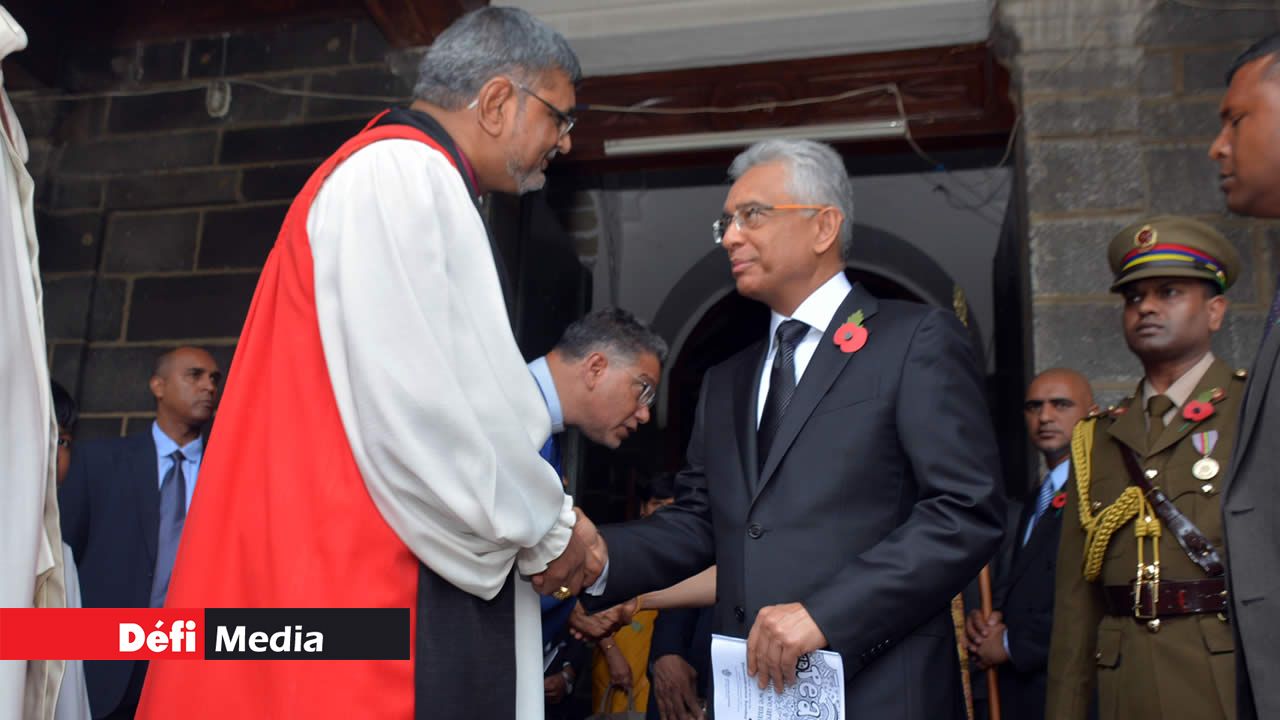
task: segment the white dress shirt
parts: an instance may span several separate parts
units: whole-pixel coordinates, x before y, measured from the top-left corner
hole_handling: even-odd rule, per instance
[[[777,351],[776,332],[779,326],[788,319],[800,320],[810,328],[797,345],[795,353],[795,378],[797,386],[835,313],[853,287],[843,272],[838,272],[817,289],[800,304],[790,318],[771,311],[769,334],[770,347],[764,362],[757,400],[756,412],[757,428],[761,419],[770,384],[771,367]]]

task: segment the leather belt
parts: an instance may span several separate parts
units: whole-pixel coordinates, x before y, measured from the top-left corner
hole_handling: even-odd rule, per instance
[[[1142,596],[1140,605],[1135,603],[1134,585],[1104,586],[1103,591],[1107,613],[1114,616],[1132,616],[1141,620],[1146,620],[1161,617],[1208,613],[1225,613],[1228,603],[1225,579],[1219,577],[1196,580],[1162,580],[1157,583],[1138,583]],[[1153,593],[1153,586],[1157,588]]]

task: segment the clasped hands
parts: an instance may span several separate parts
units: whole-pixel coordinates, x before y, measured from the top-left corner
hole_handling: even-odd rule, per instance
[[[973,610],[968,615],[965,625],[968,650],[980,669],[986,670],[1009,661],[1009,657],[1004,647],[1004,637],[1007,629],[1000,611],[993,611],[990,616],[984,619],[981,611]]]
[[[575,507],[574,511],[577,517],[569,542],[560,556],[549,563],[545,570],[531,577],[533,588],[541,594],[559,597],[575,596],[595,582],[603,572],[607,559],[607,545],[592,522],[580,509]]]

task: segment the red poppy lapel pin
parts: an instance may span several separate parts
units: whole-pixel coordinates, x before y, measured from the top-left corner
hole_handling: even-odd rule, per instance
[[[849,316],[846,322],[835,331],[833,338],[834,343],[839,347],[841,351],[847,354],[855,353],[864,346],[868,338],[868,331],[863,325],[864,316],[863,311],[859,309]]]
[[[1183,408],[1182,415],[1184,419],[1193,422],[1199,422],[1206,419],[1214,414],[1215,410],[1214,406],[1208,402],[1196,399],[1189,401]]]
[[[1051,502],[1051,506],[1057,511],[1057,515],[1060,515],[1067,502],[1067,492],[1064,489],[1053,496]]]
[[[1181,417],[1186,421],[1179,431],[1183,431],[1193,424],[1201,422],[1209,418],[1215,414],[1216,410],[1213,403],[1219,402],[1225,398],[1225,392],[1220,388],[1213,388],[1186,402],[1181,411]]]

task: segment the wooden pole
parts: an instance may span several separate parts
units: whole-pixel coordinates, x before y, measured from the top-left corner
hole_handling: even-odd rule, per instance
[[[1001,716],[997,672],[996,668],[988,668],[986,672],[987,676],[988,700],[989,716],[990,720],[1000,720]],[[993,611],[993,605],[990,566],[988,565],[981,570],[979,578],[979,586],[982,610],[984,620],[988,619]]]

